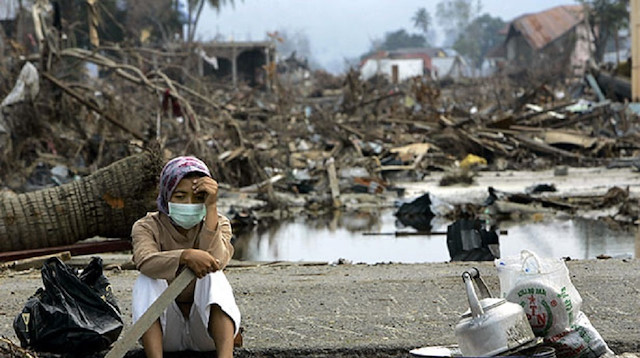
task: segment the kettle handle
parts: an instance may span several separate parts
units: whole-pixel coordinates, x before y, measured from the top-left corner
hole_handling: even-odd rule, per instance
[[[475,267],[473,267],[467,271],[472,279],[474,280],[477,286],[479,293],[479,298],[481,299],[488,298],[492,298],[494,297],[484,281],[480,275],[480,274],[479,270]]]
[[[484,314],[484,311],[479,302],[478,297],[473,286],[472,276],[467,270],[462,275],[463,281],[465,285],[469,304],[471,312],[473,318],[476,318]]]
[[[465,285],[470,308],[473,317],[476,318],[484,314],[484,311],[480,304],[478,295],[477,295],[472,282],[475,282],[477,287],[480,294],[480,298],[492,298],[492,295],[481,276],[479,271],[477,268],[473,267],[462,274],[463,281]]]

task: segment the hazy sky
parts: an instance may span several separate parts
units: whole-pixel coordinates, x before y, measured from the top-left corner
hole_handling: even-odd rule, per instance
[[[226,5],[218,12],[210,8],[205,8],[199,23],[197,36],[202,40],[210,40],[218,34],[225,40],[234,39],[240,41],[248,40],[257,41],[266,39],[266,32],[283,29],[290,33],[303,32],[310,40],[312,56],[322,66],[332,71],[343,70],[344,58],[354,58],[364,53],[370,48],[372,40],[383,38],[385,32],[397,30],[403,28],[412,33],[417,31],[413,26],[411,19],[416,10],[424,6],[434,18],[437,0],[235,0],[235,6]],[[488,13],[507,21],[525,13],[536,12],[559,5],[576,5],[576,0],[482,0],[482,13]],[[440,35],[435,42],[441,42],[444,36]]]

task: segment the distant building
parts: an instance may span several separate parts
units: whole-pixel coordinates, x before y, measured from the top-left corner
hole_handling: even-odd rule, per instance
[[[451,78],[455,79],[463,77],[467,77],[471,75],[469,66],[462,56],[459,55],[458,52],[451,48],[436,48],[432,50],[432,79],[438,79]]]
[[[268,80],[266,70],[270,65],[274,63],[276,50],[274,43],[270,41],[254,42],[219,42],[214,41],[206,43],[202,43],[199,48],[200,64],[199,73],[204,76],[212,76],[218,79],[222,79],[231,80],[235,87],[239,82],[245,82],[252,86],[268,85]]]
[[[565,67],[568,75],[582,76],[586,69],[586,63],[590,58],[593,51],[593,43],[588,25],[585,19],[585,12],[582,5],[570,5],[566,6],[559,6],[537,13],[523,15],[508,23],[504,45],[504,53],[498,50],[492,51],[492,55],[504,54],[506,64],[524,67],[545,68],[549,69],[560,66]]]
[[[431,58],[428,52],[431,49],[419,48],[408,48],[389,51],[380,51],[362,60],[360,66],[361,77],[366,80],[378,75],[386,77],[392,81],[403,81],[412,77],[419,76],[431,76],[432,70]]]
[[[495,73],[504,67],[506,63],[506,50],[504,44],[499,44],[489,50],[485,56],[483,63],[481,67],[481,72],[480,76],[489,76]],[[505,31],[506,34],[506,28]]]
[[[279,58],[277,62],[277,71],[280,81],[289,85],[301,85],[307,88],[311,86],[311,70],[307,59],[302,59],[297,57],[296,51],[293,51],[287,58]]]

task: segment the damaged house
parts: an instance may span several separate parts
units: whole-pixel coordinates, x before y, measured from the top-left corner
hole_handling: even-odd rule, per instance
[[[439,49],[431,56],[432,66],[432,79],[439,79],[451,78],[456,79],[468,76],[470,73],[469,67],[465,60],[453,49]]]
[[[400,82],[415,76],[431,76],[432,70],[432,60],[428,48],[409,48],[390,51],[380,51],[367,57],[361,61],[360,68],[361,76],[365,81],[375,76],[382,76],[386,77],[395,83]]]
[[[236,88],[239,82],[244,82],[253,87],[265,85],[269,86],[266,72],[266,68],[272,64],[275,60],[276,51],[275,44],[269,41],[255,42],[216,42],[202,43],[198,53],[201,59],[199,62],[199,71],[202,76],[211,76],[221,80],[230,80]]]
[[[568,67],[561,70],[575,76],[582,76],[586,69],[586,64],[590,57],[593,50],[593,43],[585,16],[585,11],[583,5],[572,5],[568,6],[559,6],[537,13],[523,15],[513,20],[506,29],[507,35],[503,45],[505,60],[508,65],[522,67],[557,68]]]

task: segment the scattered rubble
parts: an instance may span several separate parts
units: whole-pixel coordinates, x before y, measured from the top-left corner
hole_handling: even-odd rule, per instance
[[[26,194],[64,192],[64,185],[76,183],[109,164],[141,152],[158,142],[161,160],[183,154],[194,154],[209,164],[222,189],[221,201],[234,207],[237,224],[248,225],[255,211],[294,210],[327,211],[343,207],[356,210],[367,205],[380,205],[382,196],[397,197],[403,190],[393,187],[397,180],[419,180],[435,171],[447,172],[440,185],[462,185],[472,182],[478,170],[535,169],[576,166],[640,167],[638,132],[640,121],[635,107],[612,96],[609,100],[599,86],[603,72],[592,68],[584,78],[527,72],[498,73],[489,78],[438,81],[416,76],[398,84],[377,75],[365,81],[355,69],[342,76],[306,71],[302,82],[283,75],[291,65],[277,67],[267,59],[260,82],[234,77],[234,87],[207,76],[196,77],[198,61],[202,61],[202,51],[192,44],[175,44],[161,48],[130,48],[107,46],[91,50],[67,48],[47,37],[39,53],[30,55],[19,48],[6,48],[0,69],[6,76],[0,84],[1,109],[0,116],[0,181],[4,217],[8,216],[7,202],[17,207]],[[539,195],[540,187],[529,193],[509,194],[495,204],[497,216],[521,209],[553,208],[574,214],[581,210],[616,206],[612,218],[630,223],[638,219],[637,204],[623,195],[604,198],[557,198]],[[61,244],[70,244],[86,234],[80,231]],[[122,194],[102,199],[113,207]],[[40,25],[50,34],[57,32],[44,21]],[[27,244],[10,250],[36,248]],[[139,176],[142,172],[132,171],[124,175]],[[456,212],[482,210],[470,207]],[[110,234],[125,235],[123,230]]]

